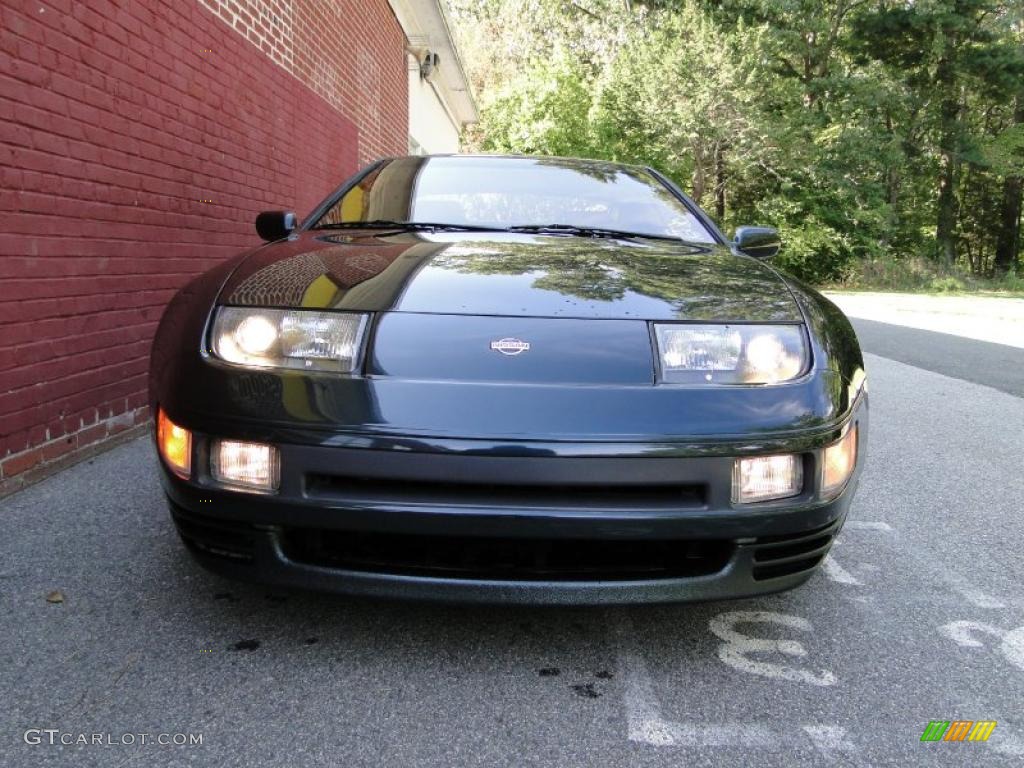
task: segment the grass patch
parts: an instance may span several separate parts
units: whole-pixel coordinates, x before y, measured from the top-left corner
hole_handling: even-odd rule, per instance
[[[947,270],[931,261],[921,258],[908,258],[897,260],[885,260],[881,259],[858,261],[849,268],[842,280],[828,283],[820,287],[829,290],[895,292],[937,294],[985,294],[1013,298],[1024,298],[1024,276],[1011,273],[1000,279],[978,277],[958,268]]]

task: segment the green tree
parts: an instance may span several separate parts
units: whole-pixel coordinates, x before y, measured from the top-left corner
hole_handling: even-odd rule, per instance
[[[480,128],[482,132],[481,148],[489,151],[565,156],[585,156],[594,154],[589,119],[592,87],[582,67],[563,54],[554,60],[541,60],[506,83],[494,92],[483,113]]]
[[[481,123],[465,138],[470,149],[587,156],[653,165],[681,182],[724,228],[750,222],[778,225],[785,241],[779,264],[812,281],[835,281],[881,264],[918,263],[922,254],[932,255],[939,270],[961,263],[980,276],[1019,268],[1024,136],[1021,108],[1024,61],[1020,0],[647,0],[452,0],[453,15],[482,113]]]
[[[1015,89],[1024,73],[1019,47],[1000,37],[991,20],[1005,13],[1002,4],[988,0],[926,0],[913,3],[888,3],[861,17],[857,32],[865,49],[875,58],[900,71],[911,90],[934,94],[934,135],[938,167],[935,215],[935,241],[937,258],[946,266],[952,266],[957,257],[959,200],[958,195],[964,163],[970,159],[976,142],[971,133],[967,110],[973,95],[1002,100]]]

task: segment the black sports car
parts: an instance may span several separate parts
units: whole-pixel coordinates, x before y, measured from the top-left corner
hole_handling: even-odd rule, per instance
[[[651,169],[590,160],[484,156],[435,156],[382,159],[344,184],[299,225],[291,212],[262,213],[255,224],[267,244],[223,263],[189,283],[173,298],[160,323],[152,351],[150,391],[163,484],[180,536],[201,564],[230,577],[367,595],[509,602],[596,603],[711,599],[774,592],[802,584],[822,562],[847,513],[863,460],[868,411],[863,359],[850,323],[829,300],[765,262],[780,246],[771,228],[741,227],[731,243],[679,188]]]

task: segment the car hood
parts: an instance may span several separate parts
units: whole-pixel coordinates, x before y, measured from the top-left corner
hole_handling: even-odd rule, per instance
[[[803,318],[790,290],[773,269],[752,258],[735,255],[723,246],[687,244],[645,239],[619,240],[570,236],[491,233],[398,234],[358,235],[347,233],[306,232],[256,250],[238,266],[221,291],[219,303],[229,305],[462,315],[658,320],[796,322]]]

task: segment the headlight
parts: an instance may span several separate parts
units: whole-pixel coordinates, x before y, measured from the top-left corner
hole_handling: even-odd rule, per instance
[[[220,307],[216,313],[212,331],[212,349],[218,357],[228,362],[251,367],[330,371],[352,373],[356,364],[366,318],[363,314],[229,307]]]
[[[660,361],[661,381],[672,383],[739,384],[771,384],[792,380],[801,374],[806,366],[807,357],[802,327],[793,325],[701,325],[656,323],[655,330]]]

